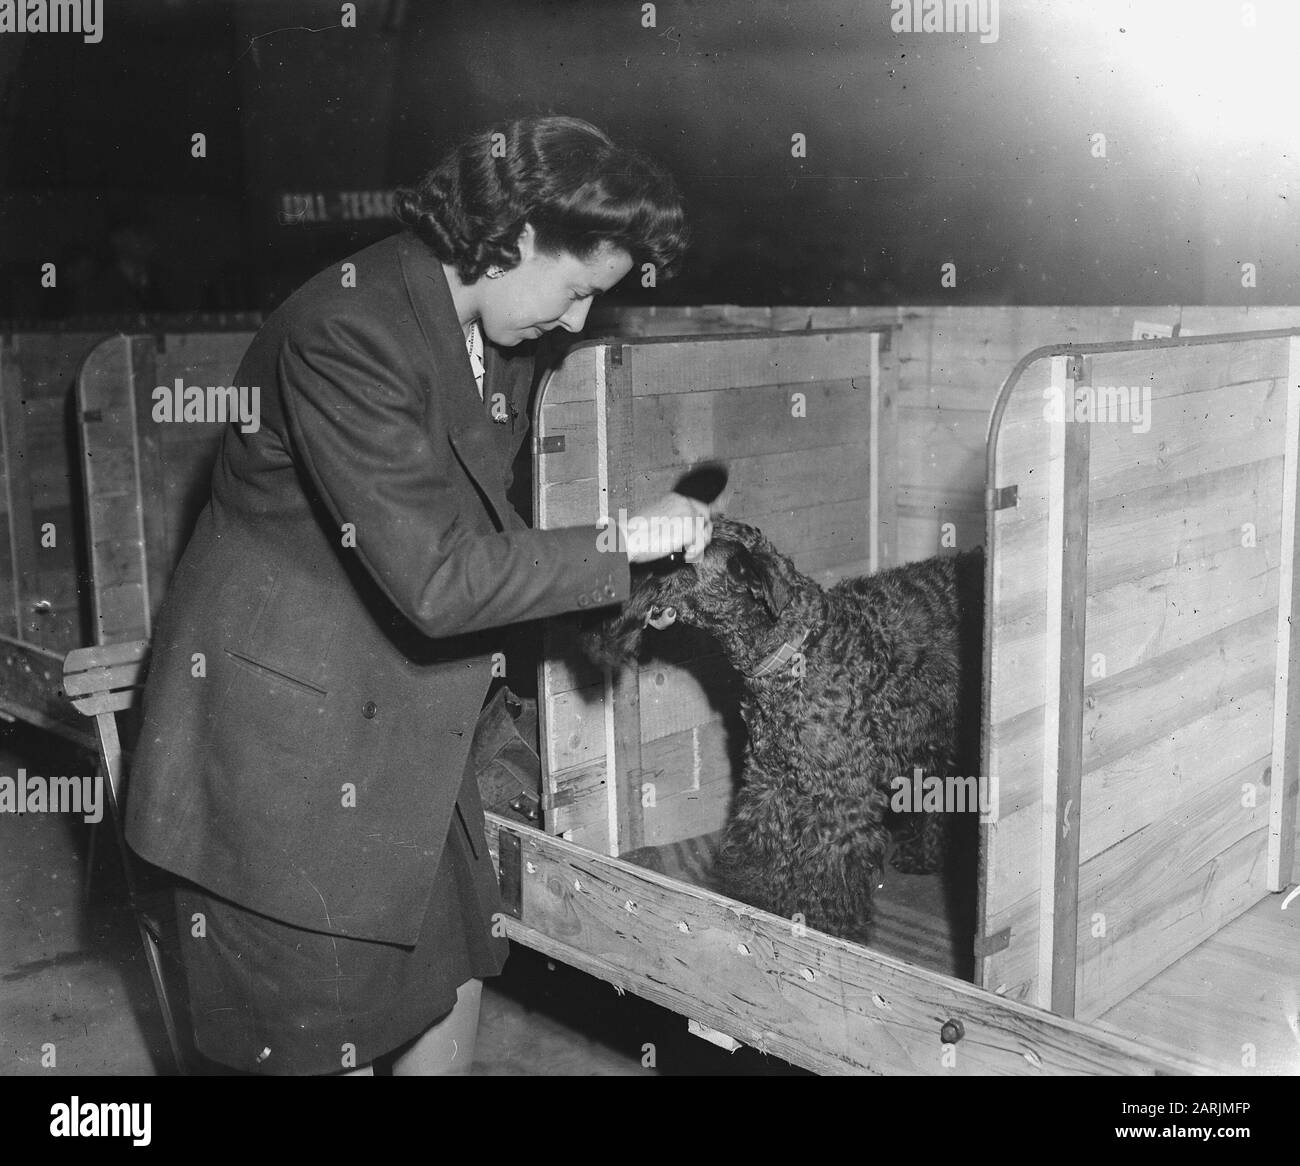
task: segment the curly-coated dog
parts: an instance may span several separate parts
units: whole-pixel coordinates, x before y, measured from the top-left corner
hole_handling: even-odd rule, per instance
[[[619,612],[586,637],[585,649],[596,661],[616,666],[635,658],[644,630],[677,622],[709,632],[742,678],[741,714],[748,732],[741,785],[734,796],[713,876],[722,890],[743,901],[842,937],[867,939],[872,890],[888,850],[891,792],[898,777],[975,774],[977,764],[983,572],[981,551],[934,558],[824,588],[802,574],[754,527],[718,518],[711,544],[698,564],[685,564],[679,556],[637,571],[631,596]],[[946,814],[920,814],[921,826],[899,846],[891,862],[900,871],[933,870],[942,856]]]

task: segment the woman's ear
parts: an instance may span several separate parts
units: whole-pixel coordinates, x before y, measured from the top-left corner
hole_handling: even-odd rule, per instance
[[[790,588],[771,567],[744,547],[737,547],[728,560],[728,569],[732,576],[745,585],[753,597],[763,603],[773,618],[778,617],[790,601]]]
[[[521,263],[527,262],[537,254],[536,242],[536,232],[531,223],[525,222],[517,237],[516,244],[518,248]]]

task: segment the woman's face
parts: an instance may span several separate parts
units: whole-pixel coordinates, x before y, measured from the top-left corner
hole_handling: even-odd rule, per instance
[[[473,288],[478,292],[481,323],[486,338],[499,345],[510,347],[558,327],[574,333],[582,329],[594,296],[609,290],[631,270],[633,260],[627,252],[606,243],[586,262],[565,251],[551,256],[536,249],[532,225],[526,225],[519,238],[520,263],[497,279],[480,278]]]

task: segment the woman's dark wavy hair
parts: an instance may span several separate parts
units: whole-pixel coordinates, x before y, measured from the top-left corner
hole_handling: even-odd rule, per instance
[[[606,242],[631,254],[634,264],[653,263],[659,279],[673,275],[686,248],[688,235],[680,193],[668,172],[647,157],[616,146],[605,134],[585,121],[564,116],[528,117],[488,128],[464,140],[414,186],[399,188],[394,199],[397,218],[416,233],[442,261],[454,267],[463,283],[473,283],[494,263],[508,269],[519,264],[518,236],[526,221],[535,228],[538,248],[547,254],[569,252],[585,262]]]

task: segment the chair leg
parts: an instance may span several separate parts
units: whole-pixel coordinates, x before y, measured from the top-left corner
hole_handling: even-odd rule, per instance
[[[146,958],[170,1047],[178,1074],[187,1075],[187,1063],[181,1044],[179,1032],[164,979],[160,947],[160,938],[149,925],[147,919],[132,900],[132,907],[144,946]]]
[[[178,1074],[186,1075],[187,1066],[164,977],[160,949],[161,931],[151,927],[146,913],[142,911],[136,878],[135,860],[126,841],[120,799],[122,784],[122,751],[115,718],[111,712],[97,715],[96,720],[103,774],[105,782],[109,814],[121,859],[128,901],[141,935],[150,974]]]

